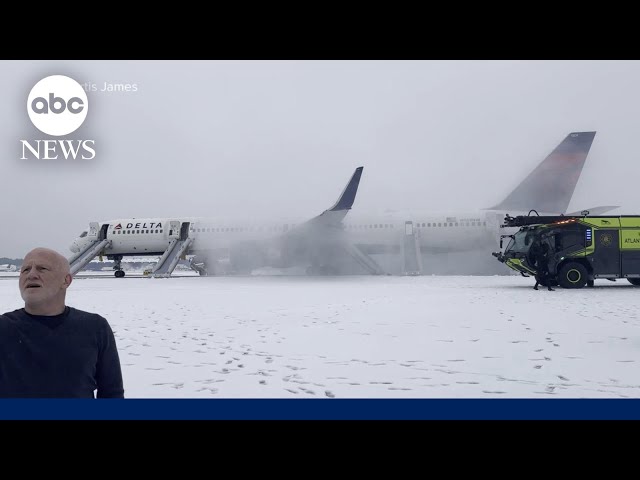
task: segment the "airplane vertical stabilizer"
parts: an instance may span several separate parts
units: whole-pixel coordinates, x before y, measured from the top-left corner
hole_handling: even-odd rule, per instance
[[[595,136],[596,132],[573,132],[568,135],[555,149],[552,153],[535,168],[503,201],[487,210],[514,211],[528,211],[533,209],[539,212],[556,213],[560,214],[566,212],[586,159]]]

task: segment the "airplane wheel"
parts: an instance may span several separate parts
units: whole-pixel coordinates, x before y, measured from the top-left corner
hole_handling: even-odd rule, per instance
[[[121,270],[119,270],[114,273],[114,274],[116,278],[121,278],[125,276],[125,272]]]

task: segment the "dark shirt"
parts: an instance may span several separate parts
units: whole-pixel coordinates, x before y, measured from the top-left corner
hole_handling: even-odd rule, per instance
[[[86,312],[65,306],[65,312],[56,316],[40,316],[28,314],[24,308],[0,315],[0,397],[26,398],[31,397],[70,398],[124,398],[122,372],[114,334],[107,320],[100,315]]]

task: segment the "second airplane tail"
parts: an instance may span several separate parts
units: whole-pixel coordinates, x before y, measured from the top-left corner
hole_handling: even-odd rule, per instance
[[[595,136],[596,132],[572,132],[501,202],[488,210],[513,211],[529,211],[533,209],[539,212],[554,213],[558,214],[566,212],[586,159]]]

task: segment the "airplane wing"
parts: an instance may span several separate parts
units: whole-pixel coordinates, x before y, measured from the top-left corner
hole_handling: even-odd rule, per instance
[[[364,167],[357,167],[353,174],[337,201],[334,205],[317,216],[304,223],[299,227],[310,226],[316,227],[323,226],[336,226],[340,225],[345,216],[352,207],[355,199],[362,173]]]
[[[353,206],[362,173],[364,167],[357,167],[334,205],[320,214],[296,226],[278,238],[281,259],[287,259],[283,262],[290,265],[301,264],[319,272],[337,270],[349,254],[349,245],[342,227],[342,221]]]
[[[593,207],[581,210],[582,211],[572,212],[564,215],[571,216],[580,216],[584,214],[581,212],[587,211],[589,215],[595,216],[600,215],[611,210],[619,208],[619,206],[596,206],[598,207]]]

